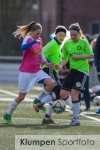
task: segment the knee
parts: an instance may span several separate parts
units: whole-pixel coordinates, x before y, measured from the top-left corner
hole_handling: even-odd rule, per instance
[[[62,99],[66,99],[66,98],[68,95],[66,91],[65,90],[61,90],[60,93],[61,100]]]
[[[51,91],[55,86],[55,84],[54,80],[49,78],[50,79],[46,79],[45,84],[47,88],[47,89]]]
[[[72,99],[72,100],[76,100],[80,98],[79,97],[77,94],[72,94],[70,95]]]

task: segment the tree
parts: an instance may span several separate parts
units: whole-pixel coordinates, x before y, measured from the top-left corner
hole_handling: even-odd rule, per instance
[[[0,55],[20,55],[20,49],[19,51],[20,42],[16,39],[14,39],[12,33],[16,30],[16,26],[19,25],[26,24],[31,21],[34,20],[38,20],[37,15],[35,11],[32,6],[34,5],[32,4],[36,4],[38,5],[39,0],[29,0],[31,1],[23,0],[0,0]]]

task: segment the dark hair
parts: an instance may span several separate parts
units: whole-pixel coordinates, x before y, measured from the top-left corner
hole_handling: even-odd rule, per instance
[[[30,24],[19,26],[17,26],[17,28],[15,32],[13,32],[14,37],[17,37],[22,38],[20,37],[24,38],[30,31],[34,31],[38,29],[42,29],[42,27],[40,23],[37,23],[33,21],[29,23]]]
[[[69,30],[76,30],[78,32],[82,32],[82,31],[78,23],[73,23],[75,24],[71,24],[69,27]]]
[[[58,25],[60,26],[57,26],[55,30],[55,34],[57,34],[59,32],[64,32],[66,35],[67,30],[66,27],[62,26]]]

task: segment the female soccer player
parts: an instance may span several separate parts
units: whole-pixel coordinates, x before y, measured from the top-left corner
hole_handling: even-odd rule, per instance
[[[15,98],[10,105],[7,111],[4,115],[4,119],[6,122],[6,123],[10,124],[12,123],[11,116],[14,111],[19,103],[24,100],[25,97],[28,91],[34,87],[38,82],[42,80],[42,81],[45,85],[45,88],[49,91],[51,91],[55,85],[54,81],[50,78],[50,76],[46,74],[43,70],[42,71],[40,65],[42,61],[42,63],[48,65],[46,66],[52,67],[52,64],[47,62],[43,54],[42,53],[42,40],[40,37],[40,36],[42,32],[42,26],[38,23],[32,22],[27,25],[22,26],[18,26],[17,30],[14,32],[14,36],[17,37],[24,38],[23,42],[21,46],[21,48],[23,52],[23,57],[22,62],[19,68],[19,93],[18,97]]]
[[[80,93],[84,88],[84,86],[89,75],[89,66],[88,59],[89,59],[93,57],[93,53],[88,42],[84,39],[81,38],[81,31],[80,27],[77,23],[75,24],[71,24],[69,28],[70,32],[71,38],[69,41],[65,42],[65,43],[63,47],[63,60],[61,65],[60,68],[62,68],[67,62],[69,59],[70,67],[70,72],[66,79],[65,79],[60,91],[60,95],[61,99],[62,99],[66,101],[69,95],[71,96],[72,102],[73,103],[72,105],[73,117],[71,122],[70,123],[71,126],[75,126],[80,125],[79,115],[80,109],[79,95]],[[45,99],[42,99],[41,103],[43,104],[46,100],[47,99],[49,100],[47,101],[56,100],[54,99],[59,98],[59,88],[56,87]],[[55,97],[56,95],[56,98]]]
[[[93,53],[89,44],[86,40],[81,38],[81,30],[79,24],[75,23],[77,24],[71,24],[69,28],[71,37],[71,40],[70,40],[64,44],[63,51],[63,57],[62,66],[66,64],[69,59],[70,64],[70,68],[71,70],[69,74],[65,80],[63,84],[60,92],[60,96],[61,98],[66,100],[66,99],[70,93],[71,96],[73,105],[72,104],[73,117],[71,122],[70,123],[71,127],[72,126],[80,125],[79,116],[80,108],[79,95],[81,91],[83,91],[85,83],[88,78],[89,74],[89,66],[88,59],[92,58],[93,57]]]
[[[61,51],[62,43],[64,40],[66,36],[67,30],[64,26],[59,26],[61,25],[57,26],[55,30],[55,34],[54,38],[51,39],[46,45],[45,47],[44,45],[43,52],[44,53],[46,60],[47,58],[47,61],[52,63],[56,66],[54,68],[50,68],[46,65],[44,64],[42,68],[43,68],[43,69],[55,82],[55,83],[60,85],[60,82],[58,78],[58,71],[59,71],[58,69],[62,59],[62,55]],[[52,123],[56,123],[51,119],[52,111],[52,106],[53,105],[49,104],[45,117],[42,122],[43,123],[47,124]],[[40,94],[37,100],[36,98],[33,103],[33,107],[34,107],[36,103],[44,97],[46,96],[44,95],[50,94],[44,89]]]

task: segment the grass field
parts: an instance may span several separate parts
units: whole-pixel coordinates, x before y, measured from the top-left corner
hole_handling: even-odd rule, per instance
[[[42,125],[41,123],[44,116],[44,112],[40,111],[42,112],[37,113],[33,110],[32,105],[32,99],[38,94],[41,89],[37,87],[34,91],[35,92],[31,91],[28,95],[28,99],[26,98],[25,102],[21,103],[18,107],[14,113],[12,117],[14,124],[12,126],[5,124],[2,117],[4,113],[7,109],[10,103],[10,102],[15,96],[17,92],[17,88],[14,86],[0,86],[0,150],[14,150],[15,142],[15,135],[86,135],[99,135],[100,133],[100,116],[99,116],[94,113],[97,107],[98,106],[91,106],[91,111],[89,114],[81,113],[80,117],[81,121],[81,126],[75,127],[68,127],[68,123],[70,122],[71,116],[72,115],[70,111],[66,111],[65,113],[59,114],[53,114],[53,119],[59,123],[55,125]],[[82,102],[82,109],[84,109],[84,102]]]

